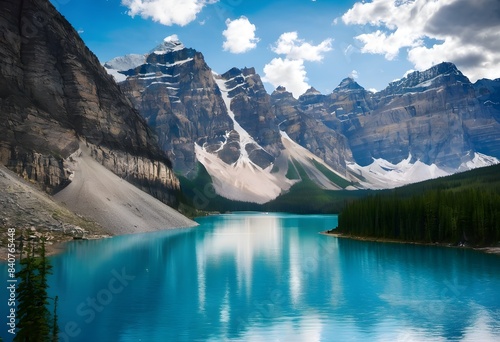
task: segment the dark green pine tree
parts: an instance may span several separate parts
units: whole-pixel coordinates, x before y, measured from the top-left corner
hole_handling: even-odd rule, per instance
[[[57,308],[58,300],[58,296],[56,296],[54,300],[53,322],[52,327],[52,342],[57,342],[59,341],[58,336],[59,332],[58,321]]]
[[[17,325],[18,331],[13,341],[29,341],[31,335],[35,328],[36,323],[34,318],[35,306],[33,301],[35,290],[34,291],[35,283],[35,266],[33,254],[34,252],[34,248],[32,242],[30,241],[27,249],[28,249],[27,255],[21,259],[20,263],[21,269],[16,274],[16,276],[19,280],[19,285],[17,289],[17,303],[18,301],[17,313],[19,321]]]
[[[15,274],[20,281],[17,290],[18,314],[18,331],[13,341],[32,342],[41,342],[50,341],[52,321],[48,305],[49,304],[47,290],[48,286],[47,277],[51,272],[52,267],[45,254],[45,240],[42,239],[41,243],[38,249],[38,255],[35,254],[37,249],[34,244],[30,242],[26,257],[20,260],[21,267],[20,271]]]

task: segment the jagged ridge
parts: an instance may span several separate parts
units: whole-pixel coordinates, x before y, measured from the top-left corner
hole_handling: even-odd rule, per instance
[[[221,75],[215,75],[215,81],[210,83],[205,62],[197,64],[186,60],[188,48],[177,42],[179,48],[162,54],[163,58],[168,58],[168,70],[159,70],[156,54],[151,54],[147,63],[125,73],[130,75],[122,85],[142,113],[161,135],[174,129],[185,144],[164,142],[163,146],[170,151],[177,170],[185,174],[195,170],[196,160],[203,158],[208,172],[222,184],[229,180],[210,171],[215,163],[227,170],[238,167],[240,158],[246,158],[261,170],[280,172],[289,168],[285,160],[293,154],[283,144],[284,134],[297,145],[286,144],[295,150],[299,145],[311,152],[329,169],[359,187],[389,187],[395,186],[383,172],[368,181],[361,173],[375,163],[394,166],[393,172],[413,172],[414,180],[447,174],[472,167],[477,160],[482,166],[485,161],[493,163],[500,157],[499,91],[494,80],[474,85],[451,63],[442,63],[422,72],[413,72],[378,93],[367,91],[352,78],[345,78],[330,94],[324,95],[312,87],[297,99],[283,87],[278,87],[270,96],[265,90],[261,80],[254,68],[233,68]],[[209,127],[214,121],[210,115],[202,117],[196,113],[201,106],[212,109],[212,113],[220,114],[216,120],[227,124],[218,126],[220,130],[204,130],[194,129],[185,123],[202,122]],[[177,83],[165,83],[170,75],[180,75],[190,73],[192,79],[186,81],[182,87]],[[400,176],[402,185],[412,181],[412,176]],[[316,171],[308,168],[313,179],[323,186],[327,183],[312,176]],[[203,60],[201,53],[192,51],[199,61]],[[207,79],[201,89],[197,78]],[[193,153],[199,147],[208,155]],[[171,67],[182,64],[176,73]],[[186,95],[190,102],[190,108],[185,106]],[[339,186],[329,184],[333,189]]]

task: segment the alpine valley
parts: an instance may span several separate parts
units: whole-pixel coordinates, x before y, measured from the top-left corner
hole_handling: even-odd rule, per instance
[[[7,185],[0,199],[4,205],[2,225],[65,228],[59,214],[67,209],[81,217],[90,217],[110,233],[127,233],[195,225],[171,207],[189,213],[190,207],[211,210],[207,203],[222,201],[217,210],[237,209],[296,210],[282,203],[297,202],[304,208],[304,197],[320,193],[319,199],[309,201],[314,211],[338,211],[329,200],[362,194],[361,190],[390,188],[498,163],[500,156],[500,80],[482,79],[473,84],[452,63],[442,63],[422,72],[413,72],[375,93],[366,90],[350,77],[342,80],[331,94],[322,94],[312,88],[296,99],[283,86],[267,93],[260,77],[252,67],[232,68],[219,75],[207,65],[201,52],[185,47],[174,34],[145,54],[116,57],[103,65],[87,47],[71,24],[46,0],[3,1],[0,13],[0,159],[5,182],[13,179],[5,167],[26,180],[25,184]],[[39,206],[29,203],[22,207],[20,199],[33,198],[16,191],[34,185],[55,196],[43,199],[56,206],[43,217],[31,218]],[[280,200],[282,206],[261,207]],[[24,223],[15,220],[27,217]]]
[[[383,189],[390,188],[498,163],[500,156],[500,80],[483,79],[473,83],[451,63],[444,62],[425,71],[410,73],[376,93],[368,91],[351,78],[343,79],[331,94],[321,94],[312,87],[297,99],[283,87],[276,88],[271,95],[267,93],[260,77],[252,67],[234,68],[222,74],[216,73],[206,64],[202,53],[186,47],[173,34],[146,54],[117,57],[104,64],[108,73],[114,76],[120,88],[147,122],[158,133],[160,145],[173,162],[174,170],[185,180],[208,174],[217,194],[233,201],[266,203],[288,192],[293,185],[307,179],[310,184],[325,190]]]
[[[104,63],[89,49],[78,32],[55,7],[53,0],[0,0],[0,271],[6,278],[1,294],[0,315],[4,320],[0,341],[260,341],[271,338],[294,341],[371,340],[408,340],[500,341],[500,269],[497,257],[462,249],[354,241],[350,238],[469,247],[500,254],[500,79],[482,79],[473,83],[452,63],[444,62],[429,69],[409,73],[377,93],[366,90],[352,78],[342,79],[329,95],[310,88],[298,98],[281,86],[269,92],[254,67],[233,67],[220,74],[211,69],[201,52],[186,46],[173,34],[146,53],[117,57]],[[105,18],[110,27],[121,26],[107,15],[104,7],[163,8],[177,15],[195,2],[181,1],[94,1],[90,12],[75,11],[94,28],[105,29],[95,17]],[[73,11],[86,1],[63,1]],[[260,2],[241,2],[241,8],[252,8]],[[114,14],[128,20],[122,8]],[[197,1],[201,7],[218,1]]]

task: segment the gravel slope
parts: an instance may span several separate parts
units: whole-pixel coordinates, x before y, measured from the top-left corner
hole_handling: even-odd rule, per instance
[[[61,191],[54,195],[55,199],[72,211],[89,218],[101,225],[105,232],[112,234],[125,234],[147,232],[173,228],[191,227],[197,224],[165,204],[122,179],[107,169],[92,158],[82,143],[81,148],[74,156],[70,168],[75,172],[71,183]]]

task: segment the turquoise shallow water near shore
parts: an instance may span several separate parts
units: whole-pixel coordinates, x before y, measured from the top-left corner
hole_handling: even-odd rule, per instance
[[[62,341],[265,341],[500,341],[500,257],[468,250],[347,240],[318,234],[337,225],[337,217],[333,215],[302,216],[285,214],[238,213],[230,215],[211,216],[198,219],[200,226],[196,228],[116,237],[111,239],[70,243],[65,253],[50,258],[55,269],[50,281],[50,293],[59,295],[59,319]],[[0,336],[9,339],[4,323]],[[7,315],[6,305],[1,305],[2,317]],[[0,266],[1,274],[7,274],[6,264]],[[7,301],[8,293],[2,290],[2,297]]]

